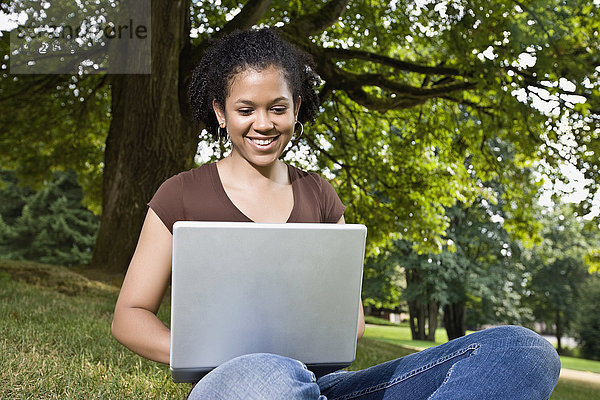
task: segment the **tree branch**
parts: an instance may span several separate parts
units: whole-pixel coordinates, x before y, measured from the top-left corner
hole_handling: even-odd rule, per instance
[[[240,12],[230,21],[220,29],[218,35],[221,36],[232,32],[237,29],[249,29],[260,20],[271,3],[271,0],[249,0],[244,6]]]
[[[493,108],[489,106],[484,106],[480,105],[468,100],[454,98],[450,96],[440,96],[440,98],[454,102],[460,104],[462,104],[477,110],[486,115],[494,117],[496,115]]]
[[[475,83],[465,82],[453,82],[449,84],[434,86],[436,87],[416,87],[392,81],[388,79],[384,78],[382,74],[374,74],[366,74],[354,75],[353,79],[358,82],[362,82],[362,86],[377,86],[381,88],[398,94],[402,94],[406,97],[425,98],[435,97],[457,91],[463,91],[475,87]]]
[[[335,23],[345,10],[349,0],[330,0],[322,7],[314,13],[300,16],[282,28],[282,30],[287,35],[305,37],[317,34],[323,31],[327,28]]]
[[[384,98],[369,94],[361,88],[339,88],[345,91],[352,100],[365,107],[376,111],[383,112],[393,109],[403,109],[410,108],[425,102],[428,98],[416,99],[411,99],[411,100],[399,98],[396,99],[392,98]]]
[[[328,59],[332,58],[337,59],[357,59],[374,62],[404,71],[426,74],[431,74],[455,76],[462,75],[457,69],[438,66],[438,67],[425,66],[410,62],[400,60],[393,58],[365,51],[353,49],[331,48],[324,49],[324,54]]]
[[[250,28],[260,20],[271,3],[271,0],[251,0],[246,3],[242,9],[232,20],[227,23],[215,34],[215,38],[232,32],[237,29],[246,29]],[[184,61],[186,74],[191,72],[190,70],[199,63],[203,55],[209,44],[209,40],[204,40],[191,48]]]
[[[331,75],[324,77],[331,88],[339,89],[345,91],[351,99],[365,107],[382,112],[392,109],[398,109],[409,108],[422,103],[431,98],[445,96],[452,92],[467,90],[475,87],[475,84],[468,82],[454,82],[450,84],[424,88],[420,87],[416,87],[395,82],[385,78],[380,74],[353,74],[334,67],[329,64],[329,68],[324,69],[325,73]],[[392,92],[395,96],[384,97],[371,94],[364,90],[364,86],[375,86],[387,91]]]

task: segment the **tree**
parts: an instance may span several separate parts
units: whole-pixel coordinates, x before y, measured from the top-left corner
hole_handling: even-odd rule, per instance
[[[522,242],[536,240],[536,223],[529,223],[529,230],[515,229],[515,221],[523,220],[518,210],[506,206],[504,193],[508,187],[496,181],[484,181],[479,179],[480,196],[472,204],[459,203],[444,210],[450,221],[444,237],[445,242],[441,252],[419,252],[413,244],[405,241],[397,241],[394,246],[386,251],[387,266],[381,262],[365,265],[366,275],[374,275],[372,269],[387,278],[395,265],[402,266],[406,274],[406,285],[401,297],[408,302],[414,338],[433,340],[439,309],[443,309],[443,322],[450,340],[465,335],[468,320],[471,326],[502,322],[526,322],[531,313],[521,305],[523,264],[520,259]],[[532,168],[522,168],[521,180],[529,183],[522,190],[523,197],[519,203],[536,213],[535,200],[536,187]],[[516,155],[511,146],[495,139],[493,145],[498,155],[510,163]],[[463,162],[476,180],[478,175],[470,166],[471,161],[468,157]],[[507,220],[513,220],[512,232],[507,231]],[[429,331],[423,334],[426,325]]]
[[[53,179],[39,191],[34,191],[28,188],[18,187],[14,174],[0,170],[0,176],[6,185],[0,192],[0,253],[4,258],[35,261],[61,265],[72,265],[85,264],[90,261],[100,219],[82,205],[81,201],[83,196],[82,191],[76,181],[76,174],[72,171],[55,173]]]
[[[312,129],[307,129],[300,145],[308,146],[319,170],[329,171],[349,207],[347,220],[370,225],[369,246],[371,252],[379,245],[401,236],[425,250],[439,250],[448,221],[443,209],[458,200],[468,203],[478,196],[477,182],[472,179],[461,161],[468,157],[480,175],[495,176],[510,186],[505,204],[518,203],[525,183],[519,178],[520,167],[543,159],[554,177],[561,174],[555,167],[565,159],[581,168],[592,180],[590,194],[598,186],[598,76],[597,5],[591,0],[543,3],[463,1],[449,3],[400,1],[388,3],[340,0],[313,2],[250,0],[243,4],[226,0],[219,3],[159,0],[152,3],[152,71],[152,75],[12,76],[4,72],[0,84],[0,103],[5,111],[0,118],[3,134],[0,163],[17,171],[22,178],[39,179],[55,168],[75,168],[88,195],[86,203],[102,207],[102,220],[92,264],[108,269],[124,270],[132,254],[149,198],[164,179],[192,165],[201,128],[192,122],[186,99],[186,88],[192,66],[198,62],[210,39],[239,28],[261,25],[276,26],[285,38],[314,55],[323,84],[320,93],[324,112]],[[490,141],[496,137],[513,144],[518,154],[511,165],[498,158]],[[563,120],[574,126],[574,145],[565,148],[555,127]],[[17,1],[1,6],[8,11],[29,7],[30,21],[35,20],[31,2]],[[554,108],[548,116],[530,106],[544,100]],[[2,36],[3,55],[8,55],[8,35]],[[83,1],[76,12],[84,14],[89,1]],[[529,217],[526,207],[521,210],[522,221]]]
[[[528,321],[529,312],[521,303],[523,266],[521,260],[522,243],[504,228],[505,213],[501,203],[496,203],[491,200],[479,199],[469,207],[457,206],[448,211],[451,221],[448,236],[456,250],[452,251],[446,250],[439,255],[429,255],[440,260],[438,268],[448,270],[440,275],[446,283],[447,300],[443,307],[444,314],[443,321],[450,340],[465,335],[467,326],[476,327],[486,324],[503,323],[523,323]]]
[[[377,309],[385,309],[392,310],[400,308],[401,296],[402,288],[406,286],[404,272],[400,264],[398,263],[394,253],[390,250],[382,248],[378,249],[379,253],[366,259],[363,271],[362,294],[363,305],[367,307],[371,306]]]
[[[402,294],[403,298],[408,301],[412,324],[414,338],[433,340],[440,307],[443,311],[443,323],[450,340],[465,335],[468,314],[471,324],[506,322],[521,322],[529,315],[521,304],[521,279],[520,246],[518,242],[512,239],[503,227],[503,217],[498,212],[502,208],[483,199],[479,199],[470,206],[456,205],[445,212],[451,219],[446,237],[447,243],[441,252],[418,254],[409,243],[401,243],[398,249],[398,261],[406,272],[406,287]],[[423,334],[425,325],[429,328],[427,334]]]
[[[578,302],[578,308],[575,327],[574,330],[582,351],[582,356],[589,359],[600,360],[600,315],[597,311],[598,304],[600,303],[600,279],[597,274],[589,278],[581,292],[580,300]]]
[[[547,211],[541,218],[543,226],[542,233],[543,241],[531,250],[527,256],[528,271],[527,284],[528,295],[527,302],[530,306],[537,320],[545,321],[548,326],[552,326],[557,340],[557,351],[562,351],[561,338],[569,332],[576,317],[579,306],[578,301],[583,285],[588,277],[587,267],[585,258],[589,251],[592,237],[591,232],[584,230],[584,223],[577,216],[572,205],[560,205],[551,211]]]

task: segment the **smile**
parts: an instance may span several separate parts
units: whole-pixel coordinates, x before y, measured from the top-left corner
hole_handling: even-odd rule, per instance
[[[279,138],[279,135],[275,137],[268,138],[264,139],[254,138],[247,137],[252,143],[258,146],[262,147],[266,147],[268,146]]]

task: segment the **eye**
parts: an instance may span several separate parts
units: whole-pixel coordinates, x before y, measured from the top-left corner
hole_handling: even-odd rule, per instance
[[[277,114],[284,114],[287,110],[288,108],[285,106],[277,106],[272,108],[273,112],[275,112]]]
[[[242,108],[237,110],[239,114],[243,115],[241,116],[246,116],[251,114],[253,110],[249,108]]]

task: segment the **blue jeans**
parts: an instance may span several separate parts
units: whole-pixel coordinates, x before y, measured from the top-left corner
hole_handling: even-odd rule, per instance
[[[396,360],[391,361],[360,371],[337,371],[316,380],[313,374],[299,361],[272,354],[252,354],[239,357],[220,366],[204,377],[194,388],[190,394],[190,399],[227,400],[256,399],[297,399],[326,400],[359,399],[363,400],[404,399],[410,400],[473,399],[504,399],[547,400],[558,380],[560,369],[560,360],[555,350],[549,342],[530,330],[516,326],[502,326],[477,332]]]

